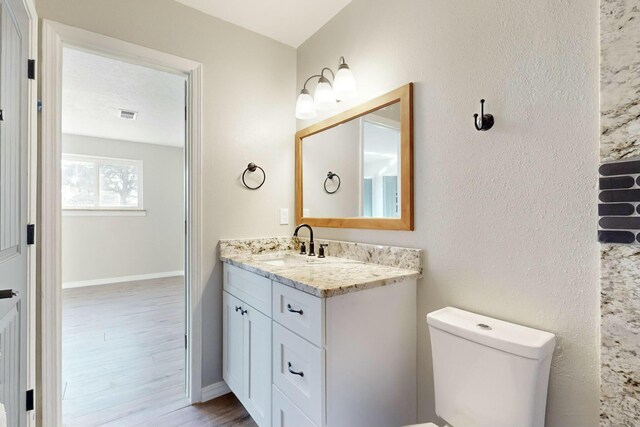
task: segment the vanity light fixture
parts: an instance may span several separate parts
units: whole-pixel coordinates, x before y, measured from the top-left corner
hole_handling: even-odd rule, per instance
[[[310,119],[317,116],[317,111],[329,111],[337,106],[337,102],[352,99],[356,94],[356,85],[354,76],[345,61],[344,57],[340,57],[339,69],[335,75],[329,67],[324,67],[319,75],[313,75],[306,80],[296,102],[296,118],[301,119]],[[318,78],[318,82],[312,97],[306,87],[307,83],[314,78]],[[333,83],[324,75],[325,71],[330,72]]]
[[[343,56],[340,59],[340,64],[334,80],[334,91],[338,100],[345,101],[353,99],[357,94],[355,78],[354,78],[353,74],[346,63]]]
[[[328,111],[334,109],[337,105],[336,96],[329,80],[321,74],[314,93],[314,100],[316,109],[320,111]],[[322,71],[323,74],[325,69],[331,71],[331,70],[325,67]]]

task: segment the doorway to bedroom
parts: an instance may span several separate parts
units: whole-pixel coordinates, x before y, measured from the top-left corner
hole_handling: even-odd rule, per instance
[[[62,323],[62,417],[64,426],[140,425],[168,406],[179,408],[189,404],[185,392],[185,188],[186,76],[67,46],[63,50],[62,96],[61,223]]]

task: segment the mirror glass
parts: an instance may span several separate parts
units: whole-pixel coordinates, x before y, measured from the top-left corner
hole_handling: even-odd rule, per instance
[[[303,217],[324,218],[399,218],[401,214],[401,127],[401,105],[398,101],[302,139],[302,149]]]

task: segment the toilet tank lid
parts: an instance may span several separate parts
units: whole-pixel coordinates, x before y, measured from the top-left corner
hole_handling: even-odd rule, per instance
[[[427,314],[427,321],[430,326],[471,341],[493,348],[531,359],[542,359],[553,353],[555,345],[555,334],[499,320],[451,307],[447,307],[440,310]]]

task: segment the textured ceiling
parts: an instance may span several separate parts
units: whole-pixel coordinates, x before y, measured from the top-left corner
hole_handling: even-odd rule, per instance
[[[234,0],[176,0],[176,1],[206,13],[281,42],[296,48],[318,30],[348,4],[352,1],[350,0]]]
[[[183,146],[185,137],[185,122],[184,118],[185,98],[185,77],[122,61],[74,49],[65,48],[63,54],[62,133],[173,146]],[[119,117],[120,109],[131,110],[137,112],[137,120],[126,120]]]

